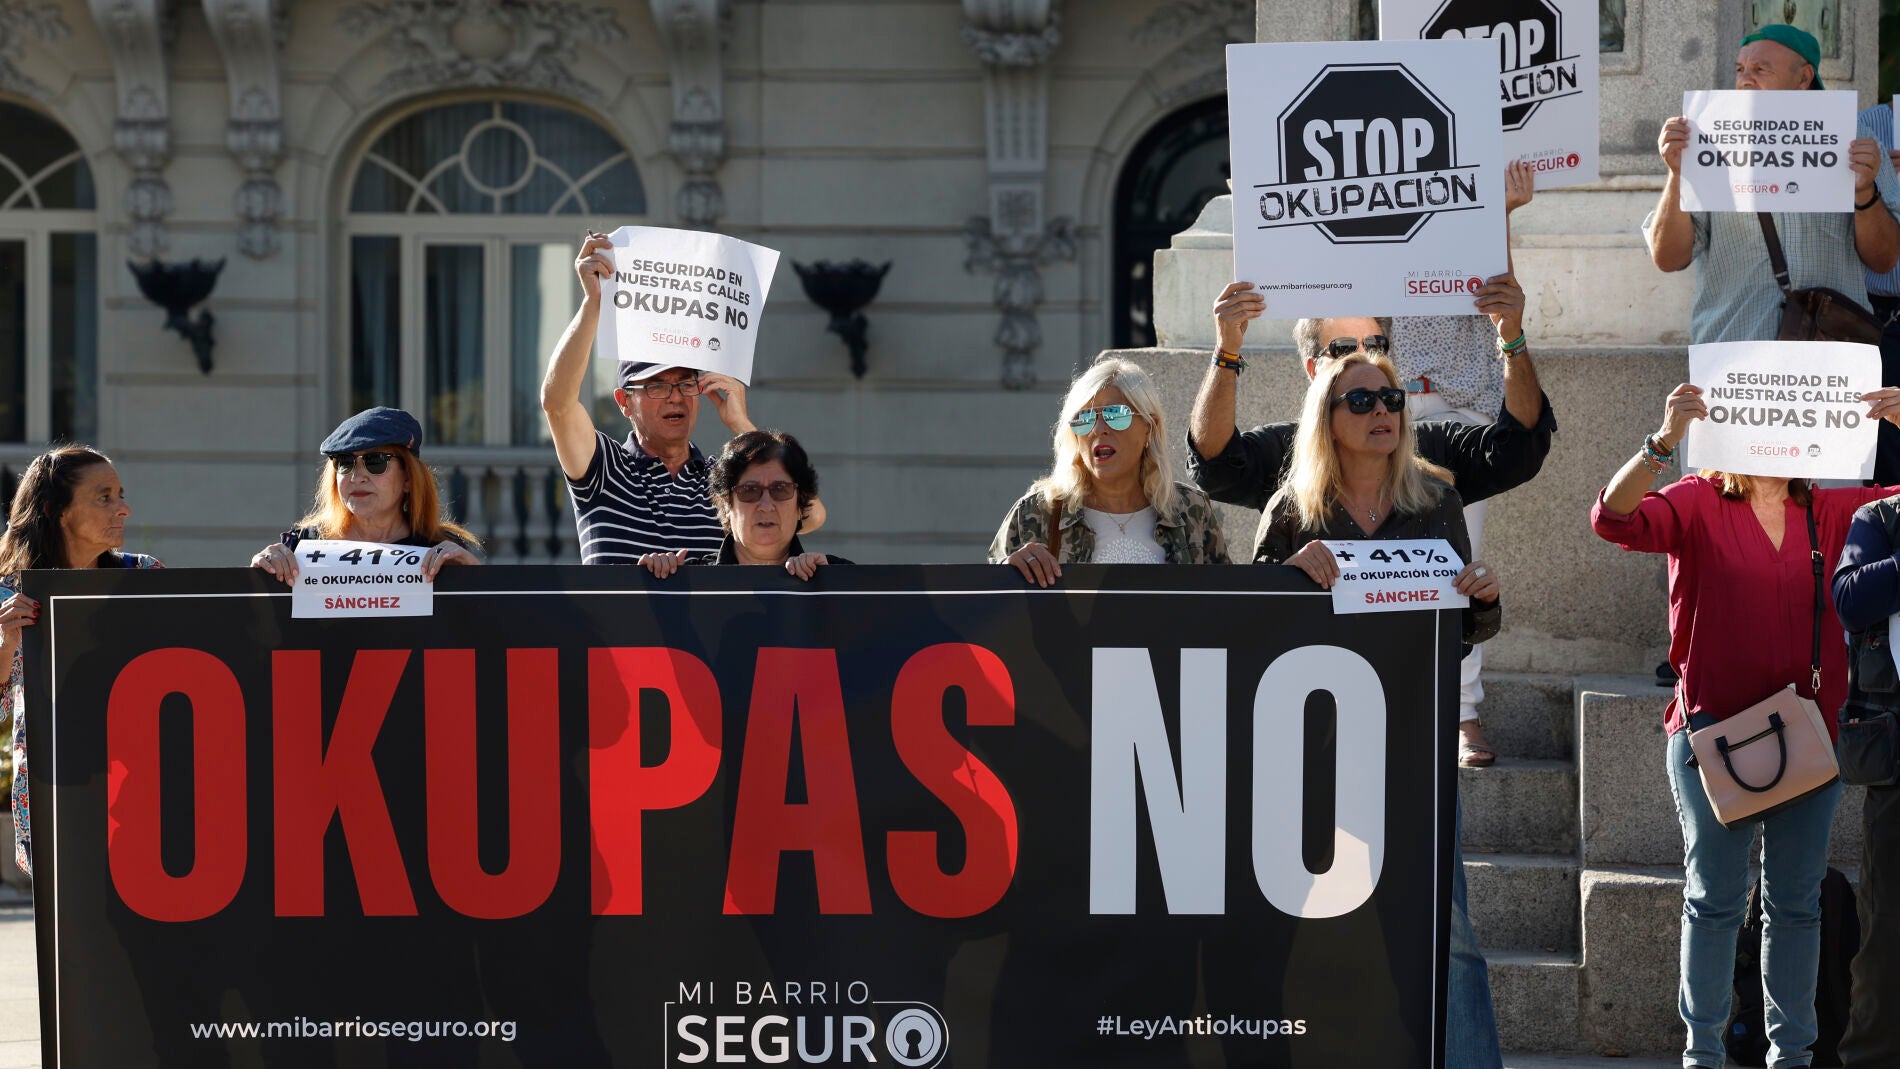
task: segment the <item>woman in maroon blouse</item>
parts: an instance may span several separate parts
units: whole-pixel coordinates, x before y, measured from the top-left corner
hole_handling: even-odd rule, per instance
[[[1752,842],[1757,825],[1763,830],[1763,972],[1771,1066],[1807,1066],[1817,1031],[1814,1003],[1820,941],[1819,899],[1831,824],[1841,791],[1838,783],[1762,821],[1730,830],[1717,821],[1695,771],[1687,765],[1689,720],[1720,722],[1793,683],[1802,696],[1816,700],[1832,733],[1846,687],[1846,652],[1830,593],[1823,591],[1821,682],[1817,695],[1811,681],[1815,580],[1808,533],[1809,509],[1825,570],[1831,574],[1857,507],[1896,492],[1896,487],[1816,489],[1803,480],[1706,471],[1648,492],[1693,421],[1709,414],[1700,388],[1684,384],[1669,394],[1662,430],[1648,438],[1605,488],[1591,514],[1598,535],[1629,550],[1667,553],[1671,637],[1668,660],[1681,679],[1667,712],[1668,772],[1685,841],[1685,880],[1678,1009],[1688,1029],[1684,1066],[1719,1067],[1725,1062],[1722,1034],[1728,1020],[1737,934],[1744,917]],[[1900,419],[1900,389],[1888,388],[1866,396],[1875,418]]]

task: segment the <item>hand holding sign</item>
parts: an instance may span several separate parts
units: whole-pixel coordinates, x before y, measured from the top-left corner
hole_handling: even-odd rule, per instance
[[[1680,209],[1686,211],[1851,212],[1859,165],[1853,164],[1857,98],[1852,91],[1716,90],[1684,92],[1685,146],[1675,147],[1670,136],[1675,120],[1665,125],[1662,148],[1666,163],[1672,150],[1680,154]],[[1877,155],[1867,157],[1877,166]]]
[[[1672,393],[1663,433],[1666,445],[1686,428],[1685,466],[1768,477],[1865,479],[1872,471],[1876,437],[1872,415],[1887,419],[1897,406],[1889,390],[1880,386],[1880,356],[1878,347],[1840,342],[1769,342],[1716,343],[1690,346],[1690,376],[1701,388],[1685,386]]]
[[[445,555],[442,545],[426,549],[396,545],[303,538],[294,549],[297,571],[292,587],[292,618],[308,618],[433,615],[433,574]],[[456,545],[455,549],[466,555],[467,551]]]

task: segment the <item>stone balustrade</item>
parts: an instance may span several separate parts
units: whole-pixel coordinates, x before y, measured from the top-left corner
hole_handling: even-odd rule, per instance
[[[564,479],[550,447],[520,448],[437,448],[427,456],[441,486],[447,512],[480,537],[485,558],[492,564],[578,563],[579,551]]]

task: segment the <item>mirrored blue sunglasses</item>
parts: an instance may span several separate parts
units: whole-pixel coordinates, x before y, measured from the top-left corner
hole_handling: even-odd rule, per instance
[[[1098,414],[1110,429],[1116,431],[1126,430],[1131,425],[1134,415],[1133,409],[1124,403],[1080,410],[1069,421],[1070,427],[1077,436],[1085,436],[1091,432],[1094,427]]]

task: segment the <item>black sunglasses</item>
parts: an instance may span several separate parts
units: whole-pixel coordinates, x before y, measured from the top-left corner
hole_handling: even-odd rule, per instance
[[[1333,399],[1334,406],[1344,403],[1352,414],[1366,414],[1372,411],[1375,403],[1382,403],[1388,413],[1398,413],[1403,411],[1406,401],[1406,391],[1395,387],[1377,389],[1357,388]]]
[[[1331,340],[1324,348],[1323,354],[1326,358],[1340,359],[1362,350],[1373,357],[1387,355],[1390,349],[1390,342],[1387,336],[1380,334],[1374,334],[1361,338],[1342,337]]]
[[[780,480],[767,485],[756,483],[742,483],[734,486],[731,492],[733,497],[741,502],[750,504],[758,502],[764,494],[769,493],[774,501],[783,502],[791,500],[797,493],[797,486],[790,481]]]
[[[369,452],[358,455],[352,454],[331,454],[329,458],[338,474],[347,475],[352,471],[357,461],[361,461],[370,475],[383,475],[391,462],[396,459],[396,454],[385,452]]]

